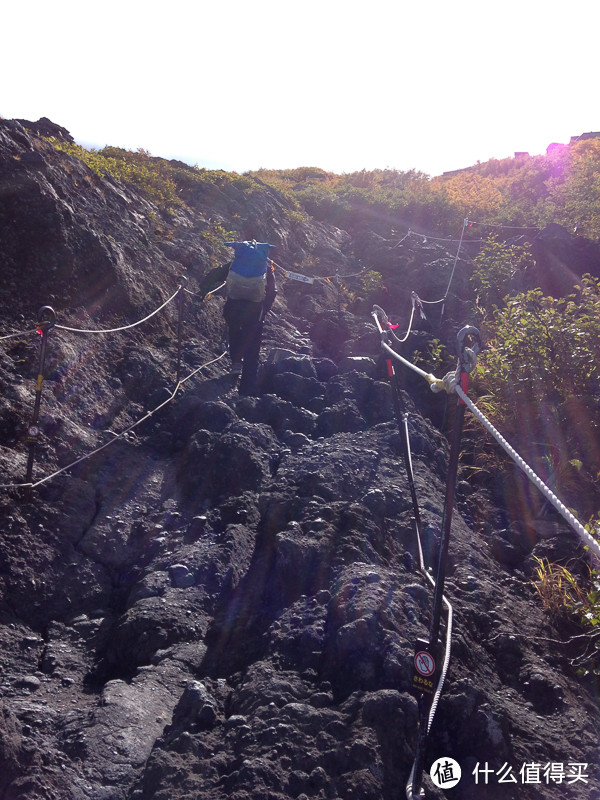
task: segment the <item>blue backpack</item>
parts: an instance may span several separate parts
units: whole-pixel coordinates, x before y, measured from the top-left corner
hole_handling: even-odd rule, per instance
[[[235,256],[232,265],[230,269],[237,274],[248,278],[264,276],[267,269],[269,249],[274,246],[267,243],[261,243],[253,241],[233,242],[224,243],[228,246],[234,249]]]

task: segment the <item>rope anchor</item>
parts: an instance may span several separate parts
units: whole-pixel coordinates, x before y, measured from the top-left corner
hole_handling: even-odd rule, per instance
[[[416,366],[390,347],[387,327],[388,315],[378,306],[373,306],[372,314],[381,338],[381,347],[388,353],[388,373],[394,381],[394,372],[390,356],[424,378],[434,392],[446,391],[458,395],[452,434],[438,562],[437,578],[435,582],[433,610],[428,640],[418,640],[415,649],[413,685],[419,697],[420,712],[419,733],[414,764],[406,786],[406,800],[420,800],[424,795],[422,779],[428,731],[431,725],[449,661],[452,620],[452,609],[443,592],[460,445],[465,411],[467,406],[498,443],[573,529],[595,563],[600,563],[600,544],[585,528],[504,438],[467,395],[468,379],[477,362],[477,356],[481,349],[481,336],[478,329],[468,324],[458,332],[458,364],[456,370],[439,379]],[[439,631],[442,601],[446,605],[448,613],[446,627],[447,646],[436,690],[431,701],[429,681],[437,672]],[[426,571],[425,576],[433,583],[433,578]],[[417,528],[420,525],[416,510]]]
[[[434,589],[433,606],[428,640],[418,640],[415,647],[413,688],[419,696],[420,712],[419,734],[414,765],[407,787],[407,800],[424,797],[421,785],[427,739],[432,719],[430,711],[436,692],[434,679],[438,670],[442,648],[439,638],[447,563],[462,433],[466,406],[459,396],[451,438],[444,508],[442,518],[442,527]],[[478,354],[481,348],[481,337],[478,328],[468,325],[460,330],[457,335],[458,362],[456,372],[451,374],[452,380],[443,379],[449,384],[460,385],[466,393],[470,373],[475,368]],[[446,662],[450,655],[446,652]]]

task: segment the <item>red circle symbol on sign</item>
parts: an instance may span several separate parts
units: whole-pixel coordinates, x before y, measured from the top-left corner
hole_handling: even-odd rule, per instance
[[[431,676],[435,670],[435,662],[432,656],[427,651],[420,651],[415,655],[414,664],[418,673],[426,677]]]
[[[28,434],[31,436],[37,436],[39,432],[39,428],[37,426],[31,425],[28,430]]]

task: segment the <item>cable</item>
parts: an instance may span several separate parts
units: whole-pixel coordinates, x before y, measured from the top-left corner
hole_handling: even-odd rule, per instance
[[[137,326],[148,320],[159,312],[175,298],[182,287],[181,284],[171,297],[170,297],[160,306],[158,308],[142,319],[134,323],[120,327],[111,329],[101,329],[97,330],[87,329],[79,329],[56,324],[55,328],[72,332],[90,334],[102,334],[120,332]]]
[[[411,332],[416,308],[418,305],[420,313],[422,319],[426,319],[425,315],[421,306],[421,300],[415,292],[411,292],[411,300],[412,308],[407,331],[403,338],[398,337],[392,328],[391,321],[388,321],[388,329],[394,339],[399,343],[404,343],[408,338]],[[380,312],[384,313],[382,308]]]

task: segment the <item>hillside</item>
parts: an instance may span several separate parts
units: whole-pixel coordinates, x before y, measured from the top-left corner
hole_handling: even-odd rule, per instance
[[[598,176],[600,161],[600,137],[596,137],[550,147],[546,156],[530,156],[522,154],[515,158],[495,159],[433,178],[416,171],[375,170],[339,175],[312,168],[289,170],[261,170],[252,174],[297,200],[312,216],[346,227],[369,227],[384,236],[403,235],[407,228],[427,233],[445,235],[458,230],[466,216],[471,222],[464,234],[466,239],[480,239],[489,225],[509,234],[517,229],[528,236],[554,222],[591,239],[600,239],[600,183]]]
[[[425,301],[447,299],[416,322],[402,353],[438,373],[456,366],[456,334],[465,323],[480,323],[474,282],[480,243],[449,240],[444,215],[450,207],[459,231],[467,214],[429,189],[432,201],[407,202],[394,212],[362,194],[330,203],[310,201],[307,185],[331,180],[324,175],[282,176],[212,173],[113,148],[100,157],[78,153],[68,133],[51,122],[0,121],[0,336],[2,398],[0,406],[0,799],[5,800],[307,800],[388,800],[404,796],[417,744],[419,713],[412,685],[415,639],[426,636],[431,607],[431,587],[419,568],[414,516],[390,384],[370,308],[377,302],[406,330],[413,290]],[[579,675],[572,661],[584,655],[587,641],[573,621],[547,614],[533,584],[538,559],[566,562],[583,583],[587,558],[573,532],[505,465],[481,477],[468,454],[483,435],[467,430],[457,489],[446,589],[455,611],[451,663],[427,748],[426,773],[437,758],[456,758],[464,773],[458,787],[442,792],[426,776],[427,797],[598,800],[599,710],[594,677]],[[219,293],[201,302],[194,294],[204,273],[229,257],[223,243],[231,234],[276,244],[279,292],[265,329],[259,392],[240,398],[228,368]],[[417,376],[399,369],[423,524],[425,563],[434,564],[439,545],[455,396],[434,395]],[[517,275],[517,290],[568,291],[600,262],[598,244],[550,223],[532,243],[535,260]],[[53,307],[57,324],[48,334],[32,490],[24,488],[28,457],[27,436],[39,368],[38,308]],[[179,299],[183,305],[180,386],[177,382]],[[425,183],[421,176],[403,176],[406,193]],[[285,276],[285,269],[319,279],[310,284]],[[510,241],[525,244],[520,231]]]

